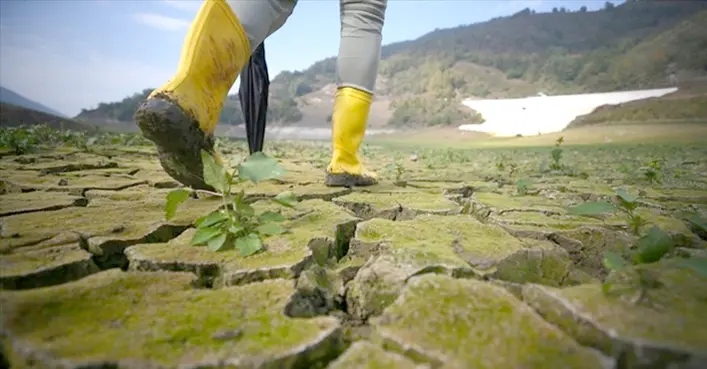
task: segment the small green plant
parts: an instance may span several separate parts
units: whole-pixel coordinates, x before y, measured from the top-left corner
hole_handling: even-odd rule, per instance
[[[662,168],[661,164],[659,160],[653,160],[649,162],[645,166],[641,168],[643,170],[644,178],[651,184],[656,183],[660,184],[662,175]]]
[[[403,181],[403,177],[405,174],[405,167],[401,164],[399,162],[395,162],[387,165],[386,168],[391,171],[395,172],[395,183],[402,183]]]
[[[531,180],[527,179],[518,179],[515,183],[517,191],[518,196],[523,196],[527,195],[528,191],[532,186],[533,184]]]
[[[385,168],[387,172],[392,172],[395,176],[395,185],[404,185],[405,183],[404,179],[405,173],[405,169],[401,161],[396,158],[396,159],[393,163],[389,163]]]
[[[572,215],[596,216],[614,212],[618,210],[624,213],[627,217],[627,224],[630,231],[635,235],[639,235],[641,228],[648,223],[644,218],[637,214],[636,210],[638,206],[638,197],[631,195],[626,191],[619,188],[616,192],[616,197],[618,200],[618,207],[611,203],[603,201],[589,202],[570,208],[568,213]]]
[[[497,161],[495,164],[496,168],[500,171],[502,171],[505,169],[506,163],[506,161],[509,159],[504,155],[502,155]]]
[[[654,225],[645,235],[638,239],[632,250],[628,254],[627,258],[613,251],[606,250],[604,253],[603,264],[606,269],[611,271],[624,272],[631,278],[623,287],[632,290],[636,288],[637,292],[632,300],[633,304],[650,303],[647,298],[648,292],[652,289],[662,286],[656,271],[645,267],[646,264],[658,262],[675,249],[676,243],[670,235]],[[692,269],[700,275],[707,278],[707,258],[699,257],[682,258],[679,262],[679,266]],[[602,289],[605,294],[611,293],[614,284],[610,282],[603,282]]]
[[[247,256],[257,253],[263,249],[261,236],[270,236],[280,234],[286,231],[280,224],[286,218],[279,213],[271,211],[257,212],[251,204],[258,199],[250,199],[246,197],[243,189],[234,193],[232,185],[249,181],[256,184],[262,181],[280,177],[285,172],[275,160],[258,151],[236,166],[231,174],[207,152],[201,151],[205,182],[218,192],[187,189],[176,189],[168,193],[165,208],[165,218],[169,220],[175,216],[178,206],[189,198],[193,192],[200,192],[221,197],[223,202],[222,207],[198,219],[195,223],[197,230],[190,242],[193,246],[206,246],[213,251],[221,251],[234,248],[239,250],[241,256]],[[297,199],[294,193],[287,191],[279,194],[271,199],[274,203],[290,208],[296,207]]]
[[[551,152],[552,163],[550,165],[551,170],[561,170],[562,166],[561,161],[563,153],[563,149],[561,147],[565,139],[561,136],[556,140],[555,147]]]

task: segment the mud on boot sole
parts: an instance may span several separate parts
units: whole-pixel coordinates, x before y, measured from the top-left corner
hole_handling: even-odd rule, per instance
[[[213,154],[214,138],[201,130],[197,121],[189,116],[176,104],[160,96],[148,99],[139,106],[134,116],[136,122],[145,137],[156,145],[162,167],[172,178],[185,185],[196,189],[213,190],[213,188],[205,183],[203,177],[203,168],[201,160],[201,148]]]
[[[363,175],[354,175],[346,173],[326,173],[325,185],[331,187],[358,187],[369,186],[379,183],[375,178]]]

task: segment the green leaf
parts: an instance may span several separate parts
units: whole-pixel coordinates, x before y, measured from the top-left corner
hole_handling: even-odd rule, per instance
[[[264,223],[267,222],[281,222],[286,220],[286,217],[278,213],[271,211],[265,211],[259,215],[259,221]]]
[[[236,212],[237,212],[243,216],[251,216],[255,214],[255,209],[249,204],[245,202],[241,201],[236,203]]]
[[[623,201],[629,204],[634,204],[637,199],[639,197],[630,195],[626,190],[622,189],[618,189],[615,194]]]
[[[203,175],[205,183],[209,185],[219,192],[224,193],[226,192],[228,183],[228,176],[225,169],[220,165],[216,161],[212,155],[203,149],[201,151],[201,156],[203,167]]]
[[[215,210],[206,216],[200,218],[195,222],[195,226],[198,228],[210,227],[217,224],[222,222],[228,219],[228,216],[220,210]]]
[[[247,158],[242,164],[238,166],[238,173],[240,178],[249,180],[255,183],[270,179],[278,178],[284,174],[284,171],[275,159],[268,156],[261,152],[256,152]]]
[[[236,236],[245,229],[245,228],[239,225],[231,225],[228,230],[229,232],[235,236]]]
[[[165,208],[164,207],[166,221],[172,219],[176,213],[178,206],[189,198],[190,192],[188,189],[182,189],[176,189],[171,191],[167,194]]]
[[[220,228],[215,228],[211,227],[209,228],[202,228],[198,229],[192,238],[191,245],[203,245],[211,239],[218,236],[225,232]]]
[[[615,206],[611,203],[600,201],[594,202],[588,202],[568,209],[568,213],[572,215],[597,215],[611,212],[615,211]]]
[[[603,263],[606,268],[612,270],[620,270],[625,268],[628,264],[620,255],[612,251],[604,251]]]
[[[285,228],[278,224],[274,223],[266,223],[268,224],[264,224],[257,227],[257,231],[261,234],[268,236],[276,235],[284,233],[286,231]]]
[[[273,202],[274,201],[282,205],[290,208],[294,208],[297,203],[297,196],[291,191],[286,191],[279,194],[273,198]]]
[[[207,245],[208,249],[212,251],[219,251],[224,247],[227,236],[227,233],[223,232],[217,236],[208,240]]]
[[[257,234],[251,233],[247,235],[236,238],[235,245],[238,250],[241,256],[248,256],[252,255],[256,253],[262,249],[262,244],[260,239]]]
[[[692,269],[698,273],[701,277],[707,278],[707,258],[703,257],[689,257],[691,258],[681,260],[680,264],[684,266]]]
[[[636,253],[634,255],[634,261],[642,264],[655,262],[659,260],[675,246],[675,243],[673,239],[669,234],[654,225],[645,235],[638,240]]]

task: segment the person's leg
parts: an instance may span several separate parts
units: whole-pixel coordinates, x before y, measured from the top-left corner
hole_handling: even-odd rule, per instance
[[[326,186],[365,186],[377,183],[375,174],[364,170],[358,156],[358,152],[364,136],[380,60],[381,36],[387,4],[387,0],[340,0],[341,26],[341,35],[337,66],[337,90],[332,117],[332,137],[333,153],[331,161],[327,168]]]
[[[277,30],[293,11],[296,0],[205,0],[187,34],[176,73],[170,80],[154,91],[138,108],[135,114],[135,120],[145,136],[156,144],[162,166],[170,176],[185,185],[201,189],[212,189],[204,182],[200,153],[203,149],[218,157],[213,148],[214,142],[213,136],[224,101],[235,80],[257,46],[268,36]]]

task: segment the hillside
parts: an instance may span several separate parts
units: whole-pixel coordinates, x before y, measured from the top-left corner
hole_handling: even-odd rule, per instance
[[[549,13],[538,13],[527,9],[511,16],[494,19],[486,22],[433,31],[415,40],[383,46],[376,98],[371,115],[371,125],[431,126],[481,122],[483,118],[459,103],[463,97],[488,98],[522,97],[543,92],[547,94],[591,92],[661,87],[707,75],[707,8],[707,1],[644,1],[628,1],[617,7],[608,3],[603,10],[590,12],[583,9],[572,13],[559,8]],[[284,72],[274,77],[271,87],[269,121],[284,124],[326,125],[331,110],[336,63],[333,57],[318,61],[304,71]],[[116,119],[128,119],[134,100],[127,99],[120,103],[104,104],[81,115]],[[224,123],[237,124],[242,121],[238,97],[230,96],[221,116]],[[116,110],[124,112],[119,116],[114,114]]]
[[[71,119],[57,116],[19,106],[4,103],[0,103],[0,127],[14,127],[26,125],[34,125],[45,124],[55,129],[64,129],[84,131],[89,130],[95,130],[97,127]]]
[[[591,113],[577,117],[564,130],[568,130],[586,126],[605,125],[617,125],[659,123],[688,123],[707,124],[707,78],[689,83],[681,84],[678,91],[661,97],[627,102],[621,104],[600,106]]]
[[[27,98],[15,92],[4,87],[0,86],[0,103],[10,104],[16,106],[18,106],[52,115],[58,117],[67,118],[67,116],[57,111],[43,105],[37,102]]]

